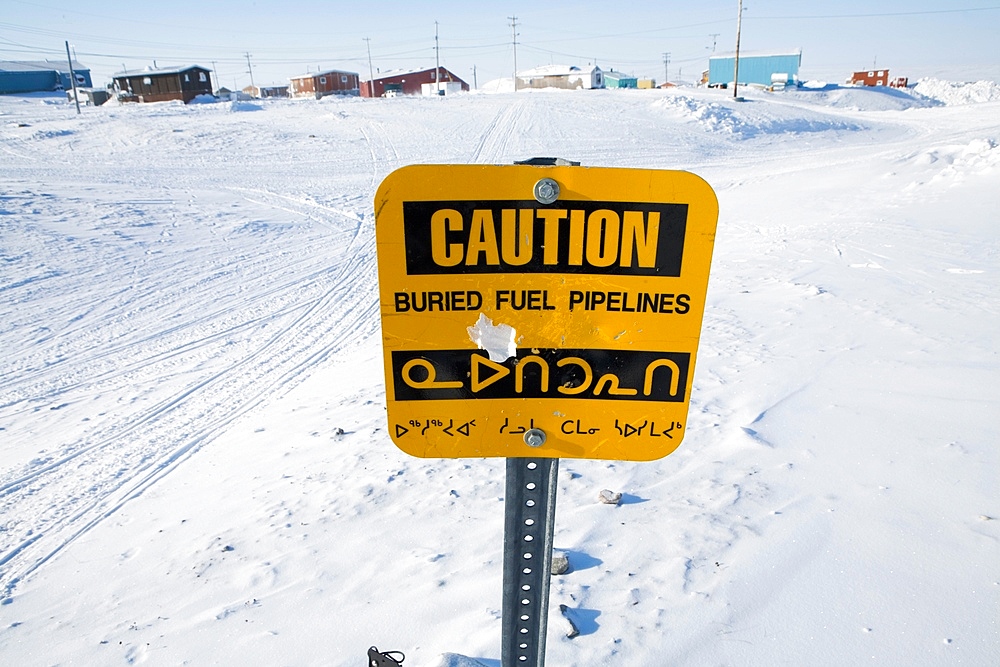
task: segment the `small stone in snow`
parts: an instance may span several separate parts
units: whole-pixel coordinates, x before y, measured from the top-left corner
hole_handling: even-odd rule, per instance
[[[600,503],[614,505],[619,505],[621,501],[622,495],[620,492],[616,493],[606,489],[599,492],[598,499]]]
[[[565,553],[553,552],[550,571],[552,575],[561,575],[567,573],[569,569],[569,562],[568,557]]]

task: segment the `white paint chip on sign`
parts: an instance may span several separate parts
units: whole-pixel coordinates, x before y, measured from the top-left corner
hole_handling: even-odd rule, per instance
[[[503,362],[516,355],[516,333],[513,327],[505,324],[495,324],[481,312],[475,325],[466,328],[471,340],[481,349],[487,351],[490,360],[494,362]]]

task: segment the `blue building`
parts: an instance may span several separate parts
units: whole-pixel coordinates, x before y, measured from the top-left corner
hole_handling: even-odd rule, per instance
[[[68,61],[46,61],[0,61],[0,94],[65,90],[72,88]],[[73,67],[77,87],[92,87],[90,69],[74,61]]]
[[[801,61],[801,50],[789,53],[765,54],[739,54],[739,85],[758,85],[769,87],[775,84],[786,85],[796,85],[798,81],[798,74]],[[709,57],[708,83],[709,87],[730,85],[734,82],[735,62],[735,54]]]

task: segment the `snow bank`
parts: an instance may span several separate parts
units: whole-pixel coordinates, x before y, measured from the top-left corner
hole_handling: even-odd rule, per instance
[[[922,96],[939,102],[946,105],[961,105],[987,102],[1000,101],[1000,85],[992,81],[980,80],[982,81],[964,83],[947,81],[933,78],[921,78],[913,87],[913,91]]]
[[[235,112],[244,112],[259,111],[264,108],[258,104],[234,100],[230,105],[230,111]]]
[[[765,114],[756,101],[736,102],[728,98],[724,101],[713,101],[681,94],[671,94],[653,103],[654,107],[671,111],[684,118],[697,122],[709,131],[729,134],[746,139],[762,135],[773,135],[821,132],[833,130],[860,130],[860,125],[825,115],[796,112],[792,114],[782,114],[780,109],[769,108]]]
[[[905,190],[911,191],[927,182],[939,182],[951,184],[965,181],[969,177],[987,175],[1000,167],[1000,147],[996,139],[980,138],[966,143],[936,147],[920,151],[908,158],[907,162],[914,170],[914,179]]]
[[[884,87],[852,86],[843,86],[815,81],[808,81],[800,89],[787,89],[783,95],[802,101],[828,107],[852,111],[891,111],[938,106],[942,103],[937,100],[923,96],[912,94],[909,90]]]

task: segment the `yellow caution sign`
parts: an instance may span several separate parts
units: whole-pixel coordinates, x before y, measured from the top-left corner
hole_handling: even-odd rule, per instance
[[[376,228],[388,419],[391,438],[402,450],[419,457],[531,457],[653,460],[673,452],[684,436],[718,214],[718,202],[711,187],[697,175],[679,171],[552,166],[420,165],[401,168],[382,181],[375,198]]]

